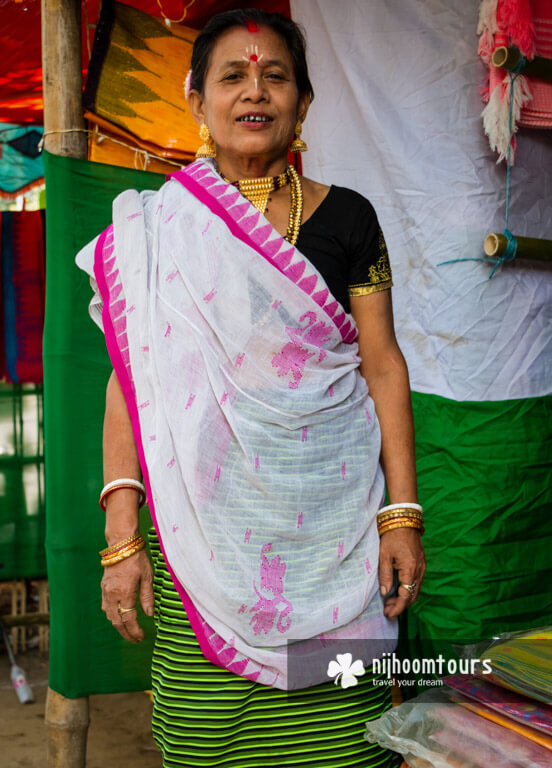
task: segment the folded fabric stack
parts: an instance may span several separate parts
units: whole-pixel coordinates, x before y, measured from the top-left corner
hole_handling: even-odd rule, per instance
[[[429,691],[385,714],[382,718],[367,725],[366,738],[403,754],[408,768],[526,768],[552,766],[552,628],[503,636],[481,656],[486,663],[477,675],[455,675],[444,678],[445,686],[437,692]],[[483,674],[489,666],[493,672]]]
[[[542,702],[552,705],[552,629],[546,628],[525,633],[517,633],[502,637],[498,643],[492,646],[483,654],[482,660],[489,661],[493,672],[483,678],[490,680],[498,685]]]

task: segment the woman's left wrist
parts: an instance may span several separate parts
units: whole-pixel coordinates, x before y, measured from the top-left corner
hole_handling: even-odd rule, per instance
[[[381,508],[377,514],[377,523],[378,533],[380,537],[385,533],[402,528],[408,528],[418,530],[422,535],[424,532],[424,519],[422,506],[415,502],[403,501],[390,504]]]

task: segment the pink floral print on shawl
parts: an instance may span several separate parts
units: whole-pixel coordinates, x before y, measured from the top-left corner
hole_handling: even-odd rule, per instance
[[[332,327],[322,321],[317,321],[316,312],[308,311],[301,316],[299,322],[308,321],[304,327],[286,327],[286,332],[291,341],[285,344],[279,353],[274,356],[271,362],[272,366],[278,369],[277,373],[279,377],[291,374],[291,379],[287,387],[294,389],[299,387],[307,360],[316,354],[303,345],[303,343],[319,348],[318,363],[322,362],[328,354],[323,346],[331,337]]]
[[[273,628],[275,620],[279,632],[283,633],[287,631],[292,623],[289,614],[293,611],[293,606],[283,595],[284,586],[283,581],[286,569],[286,564],[282,562],[279,555],[274,556],[270,561],[266,555],[272,550],[272,543],[263,544],[261,549],[260,580],[260,588],[265,592],[271,592],[273,597],[269,598],[262,594],[253,582],[254,589],[259,599],[249,611],[255,613],[250,622],[253,626],[254,634],[258,635],[262,632],[268,634]],[[279,607],[284,604],[283,608]]]

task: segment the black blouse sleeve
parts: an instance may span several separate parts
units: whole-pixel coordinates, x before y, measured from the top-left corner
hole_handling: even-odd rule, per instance
[[[356,224],[351,235],[351,248],[350,265],[348,279],[348,291],[350,296],[360,296],[391,288],[392,284],[392,276],[388,253],[383,233],[379,224],[375,210],[369,201],[357,193],[352,193],[354,197],[354,203]]]

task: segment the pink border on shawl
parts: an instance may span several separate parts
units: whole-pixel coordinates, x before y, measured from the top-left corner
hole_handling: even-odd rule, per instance
[[[249,204],[249,210],[237,220],[230,215],[232,207],[228,208],[218,198],[227,194],[229,185],[218,177],[213,180],[213,171],[202,163],[193,163],[184,169],[171,174],[166,178],[173,178],[180,183],[201,202],[205,204],[212,212],[224,221],[233,235],[254,250],[313,299],[329,317],[340,332],[343,342],[351,344],[358,338],[357,327],[347,320],[345,311],[330,293],[326,286],[321,286],[315,272],[306,278],[299,279],[310,263],[302,256],[302,261],[295,262],[289,267],[290,256],[285,268],[278,263],[278,257],[283,256],[282,247],[286,247],[286,253],[302,254],[280,236],[269,241],[267,234],[262,245],[252,237],[253,233],[270,228],[272,234],[276,232],[270,224],[261,223],[248,232],[240,224],[258,214],[253,206]],[[280,243],[273,254],[265,248],[268,242],[275,245]],[[209,187],[201,183],[208,175],[213,181]],[[218,196],[214,196],[214,187],[219,191]],[[295,279],[291,276],[296,272],[300,275]],[[315,296],[321,297],[319,301]]]
[[[107,348],[112,364],[122,388],[131,422],[139,459],[147,492],[148,503],[153,523],[158,536],[160,546],[175,587],[182,600],[183,605],[202,652],[206,659],[218,666],[255,682],[264,667],[240,653],[241,659],[231,659],[226,666],[218,655],[226,643],[201,616],[168,562],[157,522],[147,465],[144,452],[134,385],[129,360],[125,361],[117,340],[113,322],[110,312],[111,299],[107,276],[105,272],[104,248],[107,237],[114,230],[112,225],[100,234],[95,248],[94,271],[100,294],[103,300],[102,318]],[[218,637],[220,647],[218,653],[209,641],[214,636]],[[120,316],[126,332],[126,318],[124,307]],[[258,669],[244,675],[246,668],[250,664]],[[240,671],[229,669],[233,664],[244,667]],[[108,259],[112,259],[115,266],[115,256],[108,255]]]

